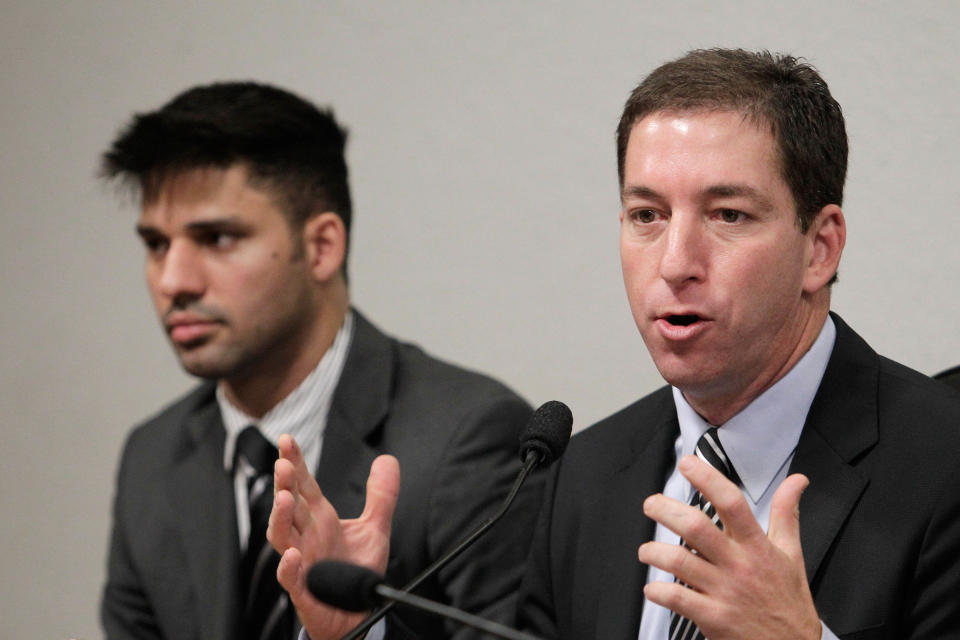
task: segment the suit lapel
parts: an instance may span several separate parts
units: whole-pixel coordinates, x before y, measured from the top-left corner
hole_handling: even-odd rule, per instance
[[[320,462],[316,475],[320,486],[341,517],[356,517],[362,512],[364,501],[364,489],[371,462],[379,452],[375,447],[388,412],[393,382],[394,355],[391,341],[354,309],[354,332],[345,364],[333,398],[325,430]]]
[[[179,523],[183,551],[187,559],[189,583],[194,590],[195,611],[187,613],[195,614],[201,638],[226,639],[234,636],[233,622],[237,617],[237,566],[239,551],[234,493],[232,483],[223,466],[223,454],[225,434],[217,405],[211,393],[206,402],[199,404],[185,419],[183,444],[173,471],[168,495],[175,521]]]
[[[597,551],[604,559],[596,588],[600,594],[596,626],[598,638],[613,638],[635,639],[639,629],[643,603],[642,590],[647,578],[647,566],[640,563],[636,554],[640,544],[653,539],[656,524],[643,514],[643,502],[649,496],[662,490],[664,483],[674,464],[673,446],[679,430],[676,414],[671,401],[658,416],[639,417],[636,425],[637,431],[627,464],[614,472],[605,490],[599,513],[604,515]],[[642,424],[655,424],[652,429],[643,429]]]
[[[808,580],[814,589],[821,564],[840,529],[867,486],[868,480],[849,464],[877,442],[878,418],[877,400],[879,369],[878,355],[837,316],[832,314],[838,332],[832,356],[807,418],[790,471],[804,473],[811,481],[801,500],[801,540]]]

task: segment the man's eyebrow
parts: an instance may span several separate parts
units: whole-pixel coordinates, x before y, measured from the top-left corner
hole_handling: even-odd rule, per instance
[[[135,227],[135,231],[139,236],[144,237],[150,237],[157,236],[162,234],[156,227],[146,224],[138,223]]]
[[[773,202],[759,190],[747,185],[739,184],[721,184],[709,187],[705,191],[706,195],[714,197],[744,197],[752,200],[763,210],[768,211],[774,208]]]
[[[706,188],[703,193],[708,197],[743,197],[752,200],[763,210],[768,211],[774,208],[773,202],[759,190],[746,184],[718,184]],[[664,200],[663,196],[655,190],[649,187],[641,185],[631,185],[623,188],[621,192],[621,199],[634,198],[656,200]]]
[[[236,217],[229,216],[223,217],[198,220],[190,222],[185,225],[188,230],[203,231],[213,229],[238,229],[248,227],[247,223]]]
[[[625,199],[629,197],[653,199],[662,199],[662,196],[654,190],[648,187],[640,185],[625,186],[621,192],[621,199]]]

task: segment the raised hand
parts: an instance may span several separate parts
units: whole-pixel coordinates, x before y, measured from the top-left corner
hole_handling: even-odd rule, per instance
[[[801,474],[790,475],[778,488],[771,504],[769,531],[765,534],[753,515],[741,491],[721,473],[694,456],[687,456],[678,462],[678,469],[715,507],[724,526],[722,531],[697,508],[658,494],[648,497],[644,503],[645,514],[679,535],[690,548],[653,541],[641,545],[638,551],[639,560],[671,573],[688,586],[677,583],[652,582],[645,586],[644,593],[647,599],[693,620],[710,640],[759,639],[763,638],[817,640],[821,637],[821,626],[807,582],[799,536],[799,499],[809,480]]]
[[[393,456],[382,455],[373,461],[367,483],[365,508],[359,518],[341,520],[305,465],[300,449],[291,436],[283,435],[278,442],[280,456],[275,465],[275,499],[267,533],[268,540],[282,556],[277,572],[278,581],[288,592],[302,622],[312,640],[339,639],[363,619],[363,614],[350,613],[327,606],[314,599],[306,589],[305,579],[308,569],[319,560],[336,559],[368,567],[380,573],[384,572],[387,564],[392,517],[399,493],[399,464]]]

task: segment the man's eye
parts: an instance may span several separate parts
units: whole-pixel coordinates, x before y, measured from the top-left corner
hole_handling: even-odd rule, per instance
[[[168,245],[167,241],[165,239],[156,237],[144,237],[142,240],[144,246],[149,254],[159,254],[165,251]]]
[[[647,224],[654,222],[657,216],[655,211],[647,209],[643,209],[639,210],[635,210],[631,212],[630,217],[636,222]]]
[[[734,223],[742,221],[745,217],[744,213],[740,211],[732,209],[721,209],[718,216],[725,222],[730,223]]]
[[[200,239],[202,243],[208,246],[220,249],[230,248],[236,243],[237,237],[235,234],[223,232],[212,232],[207,234],[206,234]]]

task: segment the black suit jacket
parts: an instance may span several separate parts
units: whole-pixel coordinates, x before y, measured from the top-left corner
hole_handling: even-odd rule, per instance
[[[355,517],[363,510],[365,481],[373,458],[382,453],[393,453],[401,463],[401,492],[394,518],[387,580],[401,586],[449,548],[500,504],[519,469],[518,432],[530,414],[530,406],[498,382],[433,359],[414,346],[388,338],[356,312],[353,339],[330,409],[317,476],[322,489],[342,517]],[[102,602],[102,620],[109,639],[227,640],[235,637],[239,613],[237,578],[239,548],[232,478],[223,469],[224,430],[212,383],[205,383],[132,432],[122,454],[116,492],[107,581]],[[517,590],[542,488],[541,478],[533,477],[506,516],[491,532],[421,589],[417,593],[506,622],[514,616]],[[438,619],[398,609],[388,620],[389,638],[451,636]]]
[[[811,479],[800,505],[801,540],[808,578],[820,617],[840,638],[960,638],[960,396],[946,387],[878,355],[835,315],[838,339],[803,429],[790,471],[805,473]],[[647,567],[637,561],[637,547],[653,537],[655,523],[642,514],[642,501],[661,490],[674,464],[673,444],[680,430],[670,389],[665,387],[576,436],[550,482],[521,595],[520,624],[545,637],[583,640],[590,638],[635,640],[639,629]]]

